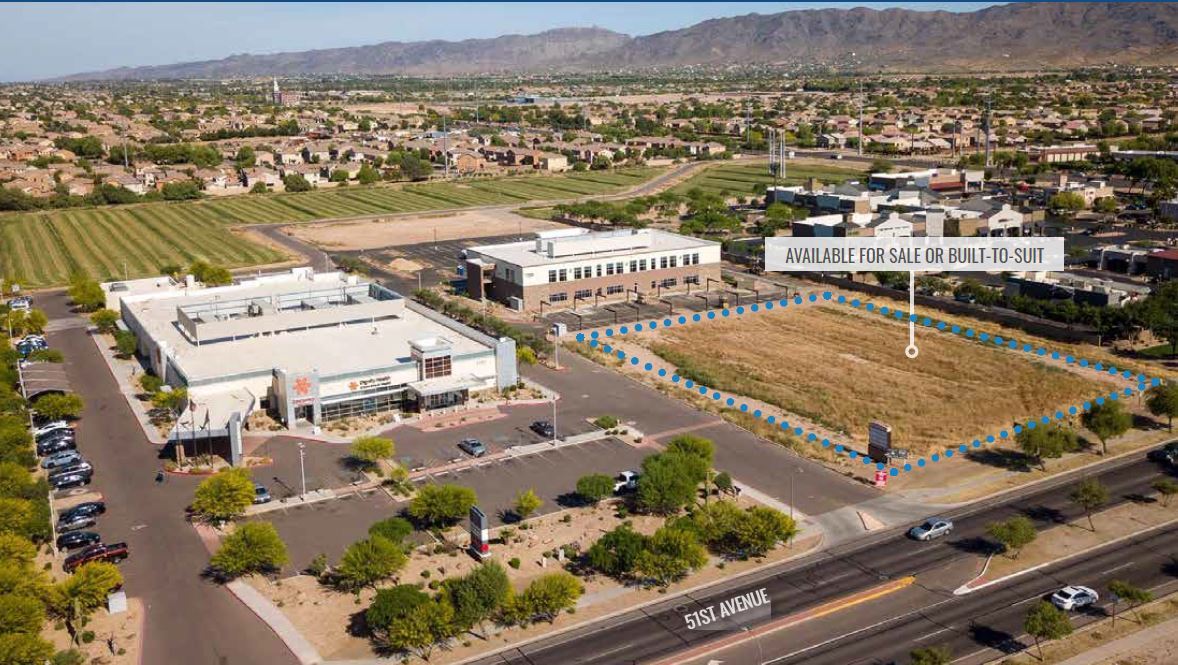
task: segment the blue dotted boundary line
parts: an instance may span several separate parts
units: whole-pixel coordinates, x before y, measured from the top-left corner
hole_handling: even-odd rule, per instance
[[[1134,375],[1130,370],[1119,370],[1113,366],[1105,367],[1099,362],[1092,364],[1087,359],[1080,359],[1026,343],[1019,344],[1016,340],[975,332],[972,328],[962,329],[959,325],[906,313],[902,310],[863,302],[856,298],[850,300],[840,293],[836,298],[832,292],[824,291],[821,297],[823,301],[831,301],[902,320],[906,319],[942,332],[947,331],[984,344],[989,342],[1042,357],[1049,355],[1054,360],[1064,359],[1067,364],[1076,364],[1084,368],[1091,367],[1097,371],[1106,371],[1111,376],[1128,380],[1137,379],[1137,388],[1127,387],[1120,391],[1114,391],[1078,405],[1062,407],[1055,412],[1000,431],[997,435],[986,435],[984,442],[990,444],[1018,433],[1065,418],[1091,409],[1093,404],[1102,405],[1107,401],[1130,397],[1136,392],[1143,392],[1150,386],[1160,385],[1162,380],[1141,374]],[[690,315],[668,316],[659,321],[655,319],[630,325],[621,325],[616,329],[608,327],[602,332],[578,333],[575,339],[621,360],[629,359],[630,366],[640,367],[645,371],[655,371],[652,363],[614,348],[601,339],[643,331],[715,320],[776,309],[786,309],[792,300],[784,297],[781,300],[696,313]],[[802,427],[794,425],[783,419],[779,423],[774,415],[763,415],[760,409],[753,409],[751,415],[755,418],[764,419],[767,424],[779,426],[781,430],[801,437],[810,443],[819,442],[824,449],[833,447],[835,452],[853,460],[860,459],[864,465],[873,463],[870,457],[859,453],[848,445],[831,441],[824,437],[819,441],[819,435]],[[923,468],[927,465],[983,445],[982,439],[974,439],[970,443],[946,448],[943,452],[931,454],[927,460],[922,457],[913,462],[907,462],[901,467],[890,467],[889,474],[893,476]],[[670,381],[677,385],[682,382],[684,388],[696,391],[705,398],[710,393],[713,400],[719,401],[722,396],[720,392],[671,373]],[[800,294],[792,299],[793,304],[817,303],[819,295],[811,292],[805,299]],[[662,367],[655,372],[661,378],[667,377],[668,371]],[[730,407],[736,407],[736,400],[729,396],[724,403]],[[749,413],[748,403],[741,403],[737,408],[744,413]],[[888,468],[882,463],[874,463],[877,470]]]

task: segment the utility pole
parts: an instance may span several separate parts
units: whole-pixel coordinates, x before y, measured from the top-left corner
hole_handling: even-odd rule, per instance
[[[991,126],[992,122],[991,113],[991,97],[987,96],[986,101],[985,110],[982,122],[982,128],[984,133],[985,147],[985,158],[984,164],[987,169],[992,166],[991,160],[992,156],[991,151]]]
[[[305,462],[304,464],[305,454],[305,444],[301,440],[298,444],[299,452],[301,487],[300,499],[304,497],[306,493]]]
[[[859,85],[858,108],[858,132],[857,151],[859,156],[863,156],[863,145],[865,141],[863,122],[863,98],[862,79],[859,79]]]
[[[448,132],[446,116],[443,116],[443,153],[445,168],[445,179],[449,181],[450,173],[450,160],[448,152]]]

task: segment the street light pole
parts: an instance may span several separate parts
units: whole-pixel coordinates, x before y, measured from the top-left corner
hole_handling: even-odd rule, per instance
[[[555,447],[557,440],[557,421],[556,398],[557,397],[553,396],[552,401],[553,416],[552,419],[552,428],[553,432],[552,437],[552,443]]]
[[[306,493],[305,465],[304,461],[305,457],[305,445],[301,440],[298,444],[299,450],[301,486],[300,500],[304,497]]]

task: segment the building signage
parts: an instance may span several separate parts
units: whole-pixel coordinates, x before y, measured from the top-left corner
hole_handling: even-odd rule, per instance
[[[350,382],[348,385],[350,391],[358,391],[367,390],[375,388],[386,387],[393,385],[392,378],[389,374],[381,377],[376,377]]]
[[[887,482],[888,478],[888,470],[876,470],[874,478],[874,483],[877,488],[881,488],[886,487]]]
[[[868,453],[870,458],[877,463],[888,463],[888,455],[891,450],[892,438],[892,427],[886,424],[878,421],[873,421],[869,424],[868,441]]]
[[[481,558],[489,556],[489,521],[483,511],[477,506],[472,506],[469,513],[469,530],[471,541],[470,549],[477,556]]]
[[[290,383],[289,387],[290,393],[290,397],[294,406],[303,406],[315,403],[319,396],[319,382],[317,373],[296,375]]]

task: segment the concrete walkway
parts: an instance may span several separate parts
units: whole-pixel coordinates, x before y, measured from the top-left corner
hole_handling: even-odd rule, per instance
[[[236,579],[225,586],[244,604],[268,625],[287,646],[302,665],[313,665],[324,662],[318,651],[298,630],[279,608],[246,583]]]
[[[1148,646],[1158,641],[1178,635],[1178,617],[1136,632],[1090,650],[1084,653],[1064,661],[1061,665],[1097,665],[1133,650]]]

